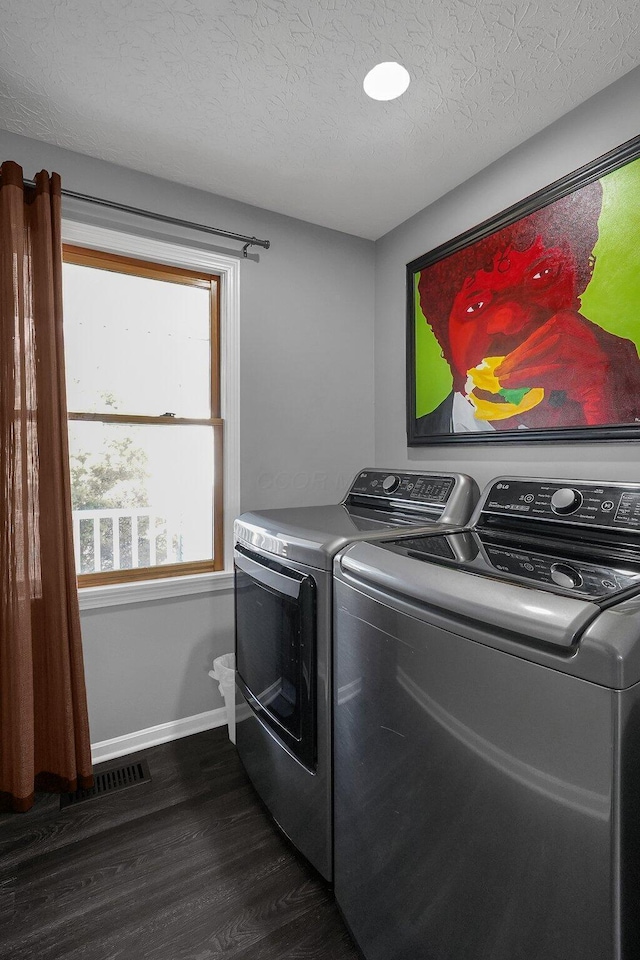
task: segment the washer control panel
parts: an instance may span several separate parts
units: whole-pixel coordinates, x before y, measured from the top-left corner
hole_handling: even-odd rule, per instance
[[[403,472],[391,473],[387,471],[365,470],[358,475],[352,485],[347,498],[356,497],[364,497],[415,504],[424,504],[443,505],[447,503],[455,486],[455,477]]]
[[[505,517],[533,520],[566,522],[577,525],[616,530],[625,529],[640,532],[640,484],[613,484],[582,481],[553,481],[512,478],[500,478],[493,483],[483,499],[481,514],[501,515]]]

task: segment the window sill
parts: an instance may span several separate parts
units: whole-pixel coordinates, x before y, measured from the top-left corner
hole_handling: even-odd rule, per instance
[[[78,589],[80,611],[106,607],[148,602],[177,597],[185,597],[200,594],[206,594],[233,589],[234,576],[232,571],[209,573],[103,586],[85,587]]]

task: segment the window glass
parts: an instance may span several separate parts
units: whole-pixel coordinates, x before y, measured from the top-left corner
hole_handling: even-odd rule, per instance
[[[68,406],[73,411],[98,412],[108,409],[112,412],[159,416],[169,411],[179,417],[210,418],[210,289],[66,263],[64,269],[64,308]]]
[[[86,574],[213,559],[213,496],[214,476],[212,428],[205,426],[171,426],[118,424],[72,421],[69,425],[70,457],[76,567],[78,573]]]

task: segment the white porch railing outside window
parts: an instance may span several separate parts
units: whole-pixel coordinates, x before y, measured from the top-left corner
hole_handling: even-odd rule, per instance
[[[109,570],[130,569],[183,562],[183,536],[179,519],[170,524],[162,511],[152,507],[135,508],[84,510],[73,510],[73,524],[76,570],[78,574],[97,573]]]

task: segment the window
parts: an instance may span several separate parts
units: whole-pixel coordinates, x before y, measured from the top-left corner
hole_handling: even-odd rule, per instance
[[[64,251],[64,290],[65,342],[76,569],[82,586],[197,573],[223,569],[223,486],[220,354],[219,276],[65,244]]]

